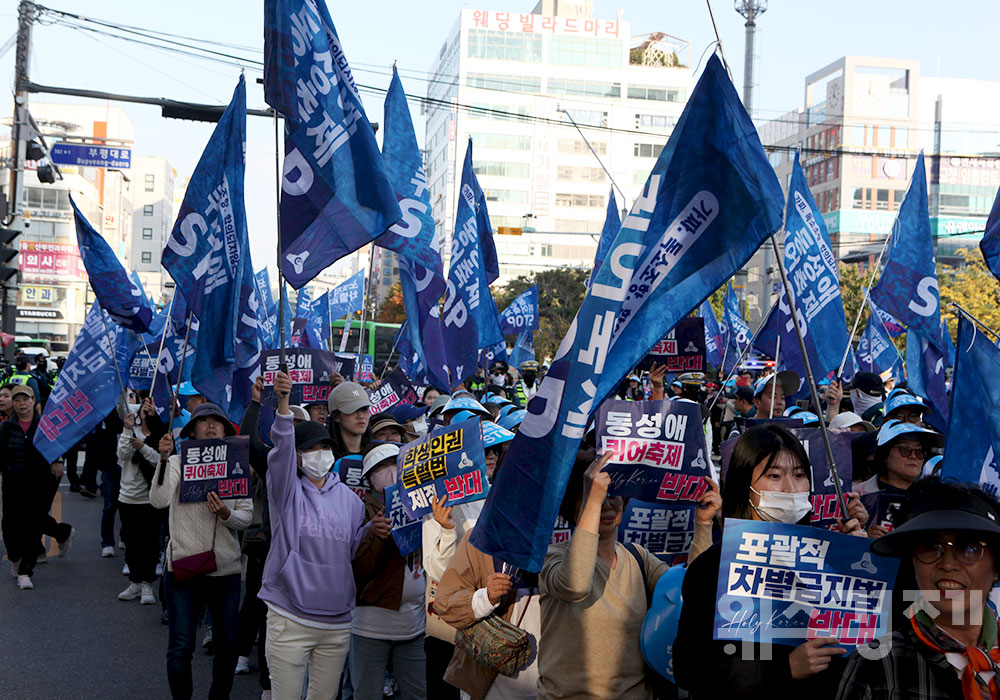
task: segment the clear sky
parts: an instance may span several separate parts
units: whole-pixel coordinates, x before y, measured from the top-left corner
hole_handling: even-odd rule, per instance
[[[921,59],[921,74],[1000,81],[1000,67],[994,50],[1000,7],[996,0],[955,0],[945,3],[922,0],[772,0],[758,24],[755,120],[767,120],[802,105],[804,76],[847,54]],[[36,83],[219,104],[229,101],[240,69],[99,36],[63,26],[35,24],[30,77]],[[463,8],[530,12],[535,0],[485,0],[481,2],[390,0],[359,2],[329,1],[328,6],[359,84],[388,87],[392,64],[396,60],[407,93],[425,94],[430,63]],[[101,0],[44,0],[51,7],[113,22],[263,50],[263,0]],[[273,123],[263,117],[248,117],[247,207],[254,265],[274,267],[275,232]],[[595,16],[610,19],[621,9],[634,34],[662,31],[691,42],[691,62],[695,64],[714,37],[705,0],[595,0]],[[165,156],[181,176],[191,174],[214,125],[161,118],[159,108],[122,104],[137,127],[134,156],[155,155]],[[726,56],[739,91],[743,81],[744,25],[731,0],[711,0]],[[0,43],[16,31],[16,1],[6,0],[0,7]],[[262,87],[254,81],[262,74],[248,69],[248,107],[264,107]],[[370,120],[382,121],[382,98],[369,95],[364,100]],[[13,85],[14,50],[0,59],[0,73]],[[419,142],[424,140],[418,105],[412,105]],[[3,115],[12,114],[12,98],[9,90],[0,105]],[[68,98],[34,94],[32,101],[67,102]]]

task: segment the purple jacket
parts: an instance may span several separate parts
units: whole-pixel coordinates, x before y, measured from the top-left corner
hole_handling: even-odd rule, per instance
[[[267,490],[271,519],[272,540],[266,561],[259,598],[298,617],[324,623],[351,623],[355,603],[355,586],[351,561],[368,529],[364,524],[364,509],[361,501],[331,470],[322,489],[318,489],[304,477],[297,476],[295,442],[292,415],[276,415],[271,431],[274,447],[268,456]]]

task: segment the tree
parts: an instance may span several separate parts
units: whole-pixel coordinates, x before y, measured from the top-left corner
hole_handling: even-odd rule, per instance
[[[405,307],[400,283],[398,281],[390,287],[387,297],[380,306],[376,318],[377,322],[390,323],[403,323],[406,319]]]
[[[964,262],[957,267],[938,265],[938,276],[942,318],[946,320],[952,338],[957,338],[957,315],[947,306],[952,303],[957,304],[995,331],[1000,332],[1000,284],[987,267],[979,249],[972,250],[962,249],[957,252]]]

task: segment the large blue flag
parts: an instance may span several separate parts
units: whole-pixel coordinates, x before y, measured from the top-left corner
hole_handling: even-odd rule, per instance
[[[890,338],[895,338],[904,334],[906,330],[902,323],[891,314],[879,307],[869,298],[869,304],[871,311],[877,315],[885,331]]]
[[[353,76],[325,2],[312,0],[265,0],[265,101],[285,116],[285,152],[280,209],[282,254],[281,267],[288,282],[297,290],[331,264],[381,235],[402,216]]]
[[[855,355],[858,371],[872,372],[880,374],[891,369],[899,359],[899,353],[891,342],[877,316],[872,312],[860,337]]]
[[[534,339],[534,331],[530,330],[525,330],[518,334],[517,339],[510,355],[510,364],[519,368],[522,363],[535,360]]]
[[[609,195],[606,216],[599,241],[591,274],[587,282],[588,286],[592,283],[621,227],[621,220],[612,186]]]
[[[953,375],[952,390],[956,399],[952,402],[948,433],[949,437],[945,451],[942,472],[945,476],[968,482],[980,484],[995,496],[1000,495],[1000,401],[1000,349],[964,315],[959,313],[957,357]]]
[[[724,371],[729,374],[735,367],[738,360],[750,341],[751,335],[749,327],[741,315],[737,298],[731,284],[727,284],[727,289],[724,297],[723,318],[720,323],[726,349]]]
[[[919,331],[922,335],[936,343],[940,340],[940,303],[934,253],[934,245],[930,225],[924,162],[922,152],[918,157],[910,184],[894,224],[886,263],[879,281],[871,290],[871,297],[878,306],[893,315],[910,329]]]
[[[137,336],[111,322],[96,300],[87,315],[45,406],[33,444],[48,462],[53,462],[67,452],[104,419],[115,407],[128,379],[128,370],[133,356],[141,345]]]
[[[836,262],[831,247],[826,225],[810,191],[796,152],[788,193],[785,221],[784,261],[799,320],[799,325],[808,354],[814,377],[818,379],[838,371],[849,342]],[[794,335],[795,328],[789,311],[785,320]],[[794,341],[795,350],[800,358],[801,352],[796,338],[788,338]],[[799,375],[806,376],[804,364]]]
[[[175,289],[170,311],[160,337],[150,349],[156,354],[158,360],[155,379],[153,383],[152,396],[154,404],[164,421],[168,420],[174,388],[185,382],[191,381],[199,325],[199,321],[190,311],[183,294],[179,289]]]
[[[250,387],[259,369],[259,357],[262,345],[257,318],[259,306],[248,240],[244,196],[246,113],[245,80],[241,76],[230,104],[220,119],[191,178],[173,230],[162,256],[162,263],[182,290],[189,307],[201,322],[198,335],[191,381],[201,393],[224,410],[231,420],[238,423],[250,399]]]
[[[912,392],[930,402],[930,408],[925,417],[925,421],[942,432],[947,432],[949,411],[945,369],[945,356],[939,347],[940,333],[939,328],[933,342],[912,328],[907,330],[906,343],[906,361],[908,385]]]
[[[722,336],[721,329],[710,302],[707,298],[702,304],[700,308],[700,314],[704,320],[706,347],[706,360],[712,366],[722,370],[723,355]]]
[[[513,442],[472,536],[475,547],[527,570],[539,571],[581,439],[596,407],[665,334],[731,276],[782,223],[783,195],[755,130],[718,57],[712,55],[671,136],[589,290]]]
[[[69,198],[73,209],[80,255],[86,268],[91,286],[98,301],[118,325],[140,333],[146,332],[155,313],[141,286],[137,285],[128,274],[103,236],[96,232],[80,211],[71,194]]]
[[[991,212],[987,220],[984,235],[980,243],[981,252],[988,267],[996,278],[1000,281],[1000,190],[998,190]]]
[[[537,285],[533,285],[514,299],[511,303],[500,315],[499,322],[502,335],[511,335],[518,334],[526,330],[537,330],[539,326],[539,313],[538,290]]]
[[[312,312],[313,301],[311,289],[306,285],[298,289],[296,296],[296,300],[294,312],[296,317],[301,318],[307,318]]]
[[[779,325],[781,318],[779,307],[779,300],[776,300],[767,314],[762,320],[757,332],[754,337],[753,346],[757,351],[769,357],[774,358],[780,361],[779,355],[778,338],[780,334]],[[779,369],[776,365],[775,370]]]
[[[941,334],[942,336],[941,347],[945,355],[947,367],[953,367],[956,360],[956,348],[951,338],[947,323],[943,318],[942,320]]]
[[[266,350],[276,347],[278,338],[277,313],[277,306],[272,294],[268,270],[264,268],[255,273],[256,292],[259,303],[257,315],[258,321],[261,331],[261,339]]]

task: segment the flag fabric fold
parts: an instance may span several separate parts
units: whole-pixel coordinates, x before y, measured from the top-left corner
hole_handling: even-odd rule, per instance
[[[707,298],[702,304],[700,308],[700,314],[704,320],[706,347],[706,361],[711,365],[721,371],[723,359],[722,346],[722,334],[715,314],[710,302]]]
[[[613,187],[610,191],[605,220],[599,240],[592,271],[587,283],[588,287],[593,281],[607,255],[610,248],[621,227],[621,221]]]

